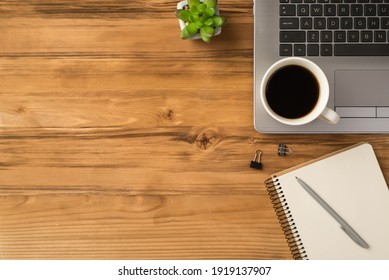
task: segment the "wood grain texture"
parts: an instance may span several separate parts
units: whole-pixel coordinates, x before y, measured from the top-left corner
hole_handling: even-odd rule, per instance
[[[389,179],[388,137],[384,135],[261,135],[253,129],[253,32],[252,1],[220,0],[220,11],[229,20],[223,31],[210,45],[201,42],[180,40],[177,20],[174,16],[176,1],[87,0],[83,1],[59,0],[0,1],[0,258],[5,259],[290,259],[291,255],[265,190],[263,182],[270,174],[358,142],[367,141],[373,144],[385,175]],[[250,170],[248,165],[256,149],[263,150],[263,171]],[[286,158],[277,157],[277,145],[282,142],[292,146],[295,154]]]

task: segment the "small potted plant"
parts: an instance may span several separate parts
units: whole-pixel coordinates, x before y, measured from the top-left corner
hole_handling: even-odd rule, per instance
[[[209,43],[212,37],[221,34],[221,26],[223,26],[225,22],[225,18],[220,15],[219,11],[217,6],[218,2],[217,0],[187,0],[177,3],[177,12],[176,14],[179,20],[181,31],[181,39],[197,39],[201,38],[205,42]]]

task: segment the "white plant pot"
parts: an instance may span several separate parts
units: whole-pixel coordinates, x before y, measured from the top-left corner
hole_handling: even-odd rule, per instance
[[[177,4],[177,9],[179,10],[183,9],[187,4],[188,6],[188,1],[186,0],[184,1],[182,1]],[[186,26],[185,22],[183,20],[179,19],[179,21],[180,29],[183,30]],[[201,39],[201,35],[198,33],[189,37],[188,39]],[[221,27],[216,27],[215,30],[215,32],[213,36],[216,36],[220,34],[221,32]],[[220,15],[218,7],[216,7],[215,10],[215,15]],[[202,1],[200,0],[200,2],[204,2]]]

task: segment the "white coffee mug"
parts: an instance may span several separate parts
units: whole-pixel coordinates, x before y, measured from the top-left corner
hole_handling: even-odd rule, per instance
[[[269,68],[263,77],[260,89],[260,97],[263,105],[267,113],[276,120],[282,123],[290,125],[301,125],[309,123],[318,118],[319,118],[331,124],[336,124],[340,118],[338,114],[330,108],[326,107],[328,102],[330,93],[328,80],[321,68],[311,61],[307,59],[298,57],[290,57],[278,61]],[[288,118],[281,116],[272,110],[267,100],[266,93],[268,83],[274,74],[278,72],[281,69],[289,66],[299,66],[306,69],[313,74],[317,81],[319,90],[317,102],[309,113],[299,118]]]

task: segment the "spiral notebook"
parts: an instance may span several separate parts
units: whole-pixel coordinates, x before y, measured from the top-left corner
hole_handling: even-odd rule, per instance
[[[326,260],[353,259],[389,259],[389,191],[372,146],[367,143],[361,143],[273,175],[266,182],[267,189],[290,247],[294,259],[322,259]],[[368,244],[370,248],[363,248],[355,243],[340,227],[339,223],[297,183],[296,176],[302,179],[352,227]]]

